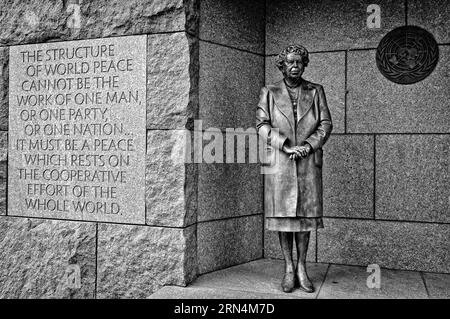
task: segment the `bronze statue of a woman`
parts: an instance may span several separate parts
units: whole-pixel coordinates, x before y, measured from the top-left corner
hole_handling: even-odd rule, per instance
[[[289,45],[277,56],[276,64],[285,79],[262,88],[256,114],[258,134],[266,141],[268,149],[268,161],[271,166],[270,173],[265,175],[264,195],[265,199],[265,227],[269,230],[279,232],[279,239],[285,262],[285,272],[281,285],[284,292],[291,292],[296,286],[307,292],[314,292],[314,287],[307,275],[306,260],[310,232],[323,227],[322,216],[323,207],[322,190],[322,168],[323,154],[322,147],[329,137],[332,130],[332,122],[322,85],[309,82],[301,77],[309,61],[308,51],[300,45]],[[295,237],[298,260],[295,268],[292,254]]]

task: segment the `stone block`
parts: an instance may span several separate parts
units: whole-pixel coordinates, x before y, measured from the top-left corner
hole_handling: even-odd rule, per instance
[[[0,132],[0,215],[6,215],[7,207],[6,208],[7,200],[6,195],[7,183],[7,170],[8,138],[8,132]]]
[[[10,45],[74,39],[80,39],[127,35],[190,30],[195,30],[196,18],[198,9],[193,4],[194,0],[185,1],[181,0],[157,1],[135,0],[124,2],[119,0],[107,1],[108,0],[82,1],[79,6],[77,1],[26,1],[13,0],[8,5],[8,9],[2,13],[2,25],[4,26],[0,32],[0,45]]]
[[[310,61],[306,69],[303,77],[310,82],[321,84],[324,88],[326,97],[333,123],[333,129],[332,133],[345,133],[345,120],[344,116],[345,112],[345,52],[334,52],[332,53],[316,53],[310,54]],[[283,79],[282,73],[278,69],[275,64],[275,56],[266,57],[266,84],[270,84]]]
[[[433,35],[438,43],[450,43],[450,3],[445,0],[408,0],[408,24],[419,26],[425,29]]]
[[[147,129],[171,129],[184,128],[188,125],[197,117],[198,107],[198,67],[198,41],[193,38],[184,32],[168,34],[158,34],[148,35],[147,58]]]
[[[318,262],[326,262],[340,264],[348,264],[365,266],[376,263],[381,267],[393,269],[425,271],[434,272],[450,272],[450,247],[448,241],[450,234],[450,224],[415,223],[367,220],[353,220],[326,218],[324,222],[326,227],[318,233]]]
[[[147,133],[146,176],[145,180],[146,188],[146,221],[147,225],[160,226],[183,227],[193,224],[196,220],[197,198],[197,176],[195,164],[187,162],[190,155],[191,131],[185,130],[149,130]]]
[[[264,54],[265,14],[265,2],[261,0],[242,1],[236,0],[223,0],[219,1],[215,0],[201,0],[200,5],[201,16],[200,19],[200,39],[209,41],[261,54]]]
[[[266,39],[266,54],[278,53],[280,49],[293,42],[303,45],[310,51],[341,50],[356,48],[376,48],[382,37],[391,30],[404,24],[404,5],[403,1],[385,0],[376,2],[381,8],[381,28],[368,28],[367,21],[368,16],[367,7],[375,2],[369,0],[357,1],[334,0],[318,1],[309,0],[300,2],[288,0],[276,1],[272,0],[267,2]]]
[[[197,227],[197,250],[199,274],[205,273],[257,259],[262,257],[262,217],[259,215],[243,217],[198,223]]]
[[[55,219],[82,220],[138,224],[145,224],[145,172],[146,124],[145,120],[146,64],[146,35],[34,44],[10,47],[9,116],[9,133],[10,147],[8,157],[9,172],[8,177],[8,215],[40,217]],[[37,65],[48,71],[28,73],[29,67]],[[62,77],[61,73],[83,73],[83,77]],[[79,56],[71,60],[71,53]],[[35,126],[33,132],[26,130]]]
[[[281,251],[278,234],[277,232],[271,231],[264,229],[264,258],[282,259],[284,258]],[[316,240],[317,232],[311,232],[309,246],[307,256],[307,261],[312,262],[316,262]],[[293,252],[293,256],[296,260],[297,256],[295,247],[294,245]]]
[[[259,164],[240,163],[228,164],[206,164],[204,163],[199,165],[198,212],[198,221],[203,221],[214,220],[232,217],[252,215],[263,213],[263,191],[261,170]]]
[[[44,298],[95,298],[96,264],[96,227],[94,223],[34,219],[10,217],[0,217],[0,295],[1,299]]]
[[[373,197],[374,159],[373,136],[367,135],[332,135],[324,147],[323,186],[324,215],[329,216],[344,217],[373,218]]]
[[[236,193],[234,187],[235,183],[233,179],[234,175],[233,168],[234,164],[225,164],[217,163],[209,164],[203,163],[199,165],[198,188],[198,222],[202,221],[213,220],[237,216],[238,214],[236,199]]]
[[[210,288],[220,290],[229,290],[253,293],[257,293],[284,296],[294,296],[298,298],[313,298],[317,297],[318,289],[324,280],[328,265],[317,263],[307,263],[308,274],[316,289],[315,293],[306,293],[296,288],[291,294],[287,294],[282,291],[280,284],[284,274],[284,261],[267,259],[260,259],[251,262],[206,274],[199,277],[196,281],[192,283],[190,287],[195,288]]]
[[[450,223],[450,190],[448,186],[450,177],[449,167],[450,163],[450,135],[430,135],[384,135],[376,137],[376,170],[376,218],[381,219],[438,222]]]
[[[338,265],[330,265],[325,281],[318,296],[319,299],[413,299],[427,299],[427,293],[422,279],[420,273],[416,272],[381,269],[380,274],[380,288],[371,288],[367,287],[367,279],[370,274],[365,267]]]
[[[8,93],[9,81],[9,47],[0,47],[0,130],[8,130],[8,107],[9,103],[8,99],[9,99]]]
[[[196,273],[195,257],[195,226],[184,228],[175,228],[105,224],[100,224],[98,231],[98,260],[97,283],[97,297],[106,299],[117,298],[125,299],[132,298],[146,298],[164,285],[179,285],[184,286],[194,278]]]
[[[201,66],[200,70],[199,89],[199,117],[203,122],[203,128],[206,129],[211,127],[218,128],[244,128],[255,127],[255,114],[261,88],[264,82],[264,57],[254,54],[240,51],[218,45],[200,41],[200,62]]]
[[[234,165],[234,178],[233,176],[236,202],[236,208],[237,214],[241,216],[243,215],[264,214],[263,193],[263,175],[261,175],[261,168],[259,164],[239,163]]]
[[[450,299],[450,274],[427,273],[423,273],[423,277],[429,294],[429,297],[435,299]]]
[[[446,133],[450,132],[448,121],[450,114],[450,92],[448,88],[450,84],[448,65],[450,61],[450,48],[446,46],[440,46],[440,59],[435,69],[431,75],[422,81],[409,85],[400,85],[389,81],[378,70],[375,59],[375,50],[348,52],[348,84],[347,117],[347,131],[353,133]]]

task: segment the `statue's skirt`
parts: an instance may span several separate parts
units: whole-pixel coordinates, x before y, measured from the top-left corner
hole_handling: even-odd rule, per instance
[[[323,222],[322,217],[266,217],[265,222],[266,229],[270,231],[289,232],[311,231],[319,228],[323,228]]]

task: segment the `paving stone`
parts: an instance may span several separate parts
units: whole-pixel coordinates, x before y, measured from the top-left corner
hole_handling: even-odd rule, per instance
[[[445,0],[408,0],[408,24],[419,26],[425,29],[433,35],[438,43],[450,43],[450,3]]]
[[[267,258],[282,259],[284,258],[281,251],[278,235],[278,232],[270,231],[264,229],[264,257]],[[316,261],[316,236],[317,236],[316,232],[311,232],[309,246],[308,245],[307,261],[314,262]],[[293,256],[296,260],[297,255],[295,247],[293,249]]]
[[[373,218],[373,179],[374,161],[373,136],[367,135],[332,135],[324,147],[323,186],[324,216]]]
[[[133,298],[145,298],[164,285],[185,285],[193,279],[196,273],[195,264],[195,226],[184,228],[177,228],[121,225],[109,224],[100,224],[98,231],[98,246],[97,297],[103,299],[120,298],[124,299]]]
[[[427,273],[423,273],[424,278],[428,291],[430,298],[450,299],[450,274]]]
[[[354,220],[328,218],[324,220],[326,227],[318,232],[318,262],[358,265],[366,266],[375,263],[383,267],[391,269],[412,270],[434,272],[450,272],[450,246],[448,240],[450,236],[450,224],[442,224],[399,222],[368,220]]]
[[[283,296],[294,296],[298,298],[316,298],[318,290],[325,277],[328,264],[307,263],[308,270],[308,274],[315,287],[317,288],[315,293],[305,293],[298,289],[294,290],[291,294],[287,294],[282,291],[280,284],[284,274],[284,262],[279,260],[263,259],[255,261],[207,274],[203,275],[189,286],[193,288],[205,288],[228,289],[235,291],[245,291],[251,293],[265,293],[275,295],[280,294]]]
[[[392,0],[380,0],[375,3],[381,7],[381,29],[371,29],[367,27],[367,7],[375,2],[369,0],[357,1],[333,0],[317,1],[309,0],[300,2],[287,0],[267,1],[266,40],[266,54],[277,54],[281,48],[292,42],[301,44],[311,51],[338,50],[344,50],[352,48],[376,48],[383,36],[391,30],[404,24],[404,2]]]
[[[253,54],[232,49],[218,45],[200,41],[200,58],[199,101],[200,105],[199,116],[203,123],[203,128],[244,128],[255,127],[255,113],[257,104],[259,100],[259,94],[264,82],[264,57]]]
[[[380,269],[380,288],[368,288],[367,284],[368,278],[371,273],[366,271],[365,267],[337,265],[330,265],[325,281],[318,296],[319,299],[364,299],[368,298],[373,299],[389,299],[393,298],[404,299],[427,299],[427,294],[420,273],[416,272]]]
[[[348,88],[349,92],[347,103],[347,131],[353,133],[450,133],[450,126],[448,120],[450,113],[450,91],[446,88],[450,87],[450,78],[448,66],[450,62],[450,46],[440,46],[440,59],[435,69],[431,75],[422,81],[409,85],[400,85],[389,81],[377,69],[375,58],[375,50],[348,52]]]
[[[148,35],[147,68],[147,128],[168,129],[184,128],[190,125],[198,112],[198,41],[183,32],[170,34],[158,34]]]
[[[450,135],[383,135],[377,137],[376,166],[377,170],[376,175],[376,218],[394,220],[409,220],[450,223],[450,191],[448,184],[450,177],[449,167],[450,163]]]
[[[11,217],[2,216],[0,222],[0,299],[20,299],[29,298],[36,299],[59,298],[82,299],[95,297],[96,265],[96,228],[95,223],[34,219]]]
[[[345,82],[345,52],[335,52],[331,53],[314,53],[310,54],[310,61],[305,70],[304,78],[309,81],[323,85],[333,123],[333,129],[332,133],[344,133],[345,131]],[[283,79],[282,73],[278,69],[275,64],[275,56],[266,57],[266,84],[270,84]]]
[[[259,214],[254,216],[242,217],[198,223],[197,228],[197,246],[198,266],[199,274],[201,274],[257,259],[262,257],[262,218]]]
[[[201,16],[200,21],[200,39],[206,40],[221,44],[239,48],[264,55],[265,17],[265,5],[264,1],[258,0],[250,0],[246,1],[232,0],[221,1],[213,0],[202,0],[200,3]]]
[[[297,297],[292,294],[273,294],[244,291],[240,291],[218,288],[209,288],[197,287],[193,288],[189,287],[165,286],[151,295],[148,299],[296,299]],[[214,308],[217,313],[220,310]]]

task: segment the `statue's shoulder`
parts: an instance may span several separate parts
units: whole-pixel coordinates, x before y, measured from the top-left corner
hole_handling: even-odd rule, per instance
[[[271,84],[266,85],[265,87],[267,91],[273,94],[274,93],[276,93],[281,90],[283,82],[283,80],[282,80],[275,82]]]
[[[318,89],[322,88],[322,85],[317,83],[309,82],[311,81],[304,80],[304,83],[303,84],[306,88],[311,90],[314,89],[318,90]]]

